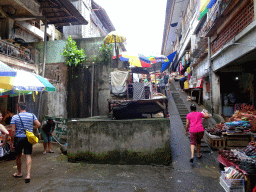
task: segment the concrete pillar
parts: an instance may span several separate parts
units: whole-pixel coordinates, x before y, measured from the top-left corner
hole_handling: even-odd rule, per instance
[[[256,20],[256,0],[254,0],[254,20]]]
[[[214,114],[218,114],[221,115],[222,111],[221,101],[220,86],[220,77],[215,74],[217,73],[212,72],[211,75],[212,79],[211,83],[212,81],[212,100],[214,112]]]

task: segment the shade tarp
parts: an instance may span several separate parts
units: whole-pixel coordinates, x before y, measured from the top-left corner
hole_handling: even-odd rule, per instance
[[[163,71],[168,68],[170,64],[173,60],[177,52],[178,51],[176,51],[172,53],[168,56],[167,57],[169,61],[167,62],[162,63],[162,66],[161,71]]]
[[[44,91],[49,91],[54,92],[56,89],[48,80],[38,75],[34,74],[44,86],[45,87]]]
[[[210,0],[200,0],[200,12],[203,12],[207,6],[209,4]]]
[[[14,77],[8,76],[0,76],[0,87],[1,89],[5,89],[9,90],[12,89],[14,81]]]
[[[200,14],[198,18],[199,21],[208,11],[208,8],[204,8],[206,9],[202,12],[200,12]]]
[[[16,71],[10,67],[6,64],[1,61],[0,62],[0,76],[12,76],[12,77],[16,76]]]
[[[212,8],[212,7],[216,2],[216,0],[210,0],[209,4],[207,6],[208,9]]]

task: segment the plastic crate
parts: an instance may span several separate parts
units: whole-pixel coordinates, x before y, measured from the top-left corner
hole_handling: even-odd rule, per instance
[[[229,179],[226,175],[224,171],[221,172],[220,180],[220,184],[224,189],[227,192],[244,192],[245,190],[244,183],[244,179]]]

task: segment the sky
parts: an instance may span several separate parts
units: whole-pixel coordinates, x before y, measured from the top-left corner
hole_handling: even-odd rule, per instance
[[[127,38],[125,45],[127,52],[132,53],[144,54],[145,56],[161,54],[161,50],[165,17],[166,6],[167,0],[104,0],[95,0],[95,2],[105,9],[109,17],[117,32],[118,32]]]

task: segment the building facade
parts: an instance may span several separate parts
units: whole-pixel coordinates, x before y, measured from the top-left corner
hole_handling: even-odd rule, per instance
[[[169,69],[175,71],[179,69],[180,63],[186,63],[192,70],[192,77],[198,79],[203,78],[203,104],[215,114],[225,116],[231,116],[238,107],[242,104],[255,105],[255,92],[254,88],[255,74],[255,68],[253,64],[256,60],[255,53],[256,49],[255,34],[256,30],[255,25],[255,14],[256,1],[240,0],[230,0],[206,1],[206,7],[202,10],[202,1],[190,0],[185,2],[185,9],[176,10],[177,4],[173,1],[168,1],[167,5],[165,26],[162,50],[162,54],[167,55],[174,51],[178,52],[176,58]]]

